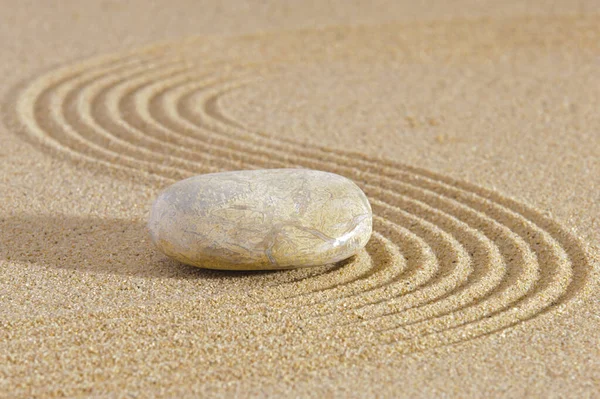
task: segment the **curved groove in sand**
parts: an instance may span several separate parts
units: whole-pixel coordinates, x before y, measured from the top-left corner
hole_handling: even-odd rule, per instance
[[[256,80],[256,72],[268,73],[268,67],[231,67],[225,73],[214,70],[221,64],[195,64],[165,55],[141,52],[69,66],[42,76],[25,89],[18,98],[15,117],[38,144],[54,153],[66,154],[76,162],[88,162],[165,181],[226,169],[274,167],[309,167],[340,173],[356,181],[370,197],[375,214],[373,239],[362,253],[341,267],[327,267],[316,273],[291,272],[297,277],[252,293],[277,310],[284,306],[299,310],[300,316],[284,316],[265,328],[278,331],[281,323],[291,323],[307,334],[318,334],[321,329],[352,334],[358,331],[377,333],[374,345],[391,344],[411,350],[462,341],[498,331],[537,316],[573,297],[584,283],[590,268],[584,245],[557,223],[533,209],[484,188],[388,160],[375,159],[362,154],[317,146],[253,131],[227,114],[219,102],[223,95]],[[247,305],[245,317],[255,317],[266,305]],[[222,308],[236,307],[225,297],[220,299]]]
[[[54,154],[65,155],[74,162],[98,164],[105,166],[108,170],[115,169],[129,173],[135,172],[142,173],[134,168],[117,163],[111,162],[113,157],[101,148],[86,145],[66,125],[59,123],[62,119],[60,115],[56,115],[54,108],[51,115],[59,119],[53,120],[48,117],[39,117],[39,112],[49,112],[51,100],[49,98],[60,85],[86,73],[86,67],[91,69],[91,74],[103,72],[94,71],[94,67],[103,67],[109,72],[124,69],[130,64],[137,64],[145,62],[145,57],[135,57],[131,60],[126,59],[121,62],[110,63],[115,61],[115,56],[93,62],[83,63],[80,68],[74,72],[71,68],[64,68],[57,70],[50,81],[42,78],[34,81],[16,101],[16,112],[17,122],[23,126],[34,143]],[[86,148],[88,153],[78,151],[78,145]],[[54,135],[48,136],[46,131],[52,131]],[[104,66],[103,62],[109,63],[109,67]]]
[[[102,115],[96,115],[103,110],[105,103],[104,99],[114,97],[114,92],[127,93],[127,89],[130,85],[137,86],[139,71],[134,71],[125,77],[121,76],[103,76],[94,80],[91,85],[83,84],[73,91],[81,95],[67,97],[65,101],[65,109],[72,103],[79,118],[79,120],[72,119],[68,122],[83,134],[91,136],[90,140],[93,140],[95,134],[109,141],[113,138],[121,147],[121,151],[116,150],[117,153],[124,153],[127,149],[127,154],[130,159],[136,159],[142,162],[146,162],[148,156],[155,155],[158,161],[166,162],[165,156],[157,152],[161,149],[149,147],[146,140],[135,141],[137,137],[119,129],[123,124],[118,127],[113,123],[112,129],[101,123]],[[150,78],[156,79],[161,76],[172,77],[174,71],[179,72],[174,68],[160,73],[153,71],[147,72]],[[179,163],[177,171],[184,177],[194,173],[194,169],[185,169],[188,165]],[[144,151],[136,152],[137,147]],[[357,276],[354,280],[365,278]],[[345,275],[352,275],[347,270]],[[113,111],[112,115],[119,115]],[[342,284],[338,282],[335,286]]]
[[[552,280],[548,281],[542,281],[542,284],[534,289],[532,291],[531,295],[536,294],[540,294],[553,301],[557,300],[556,295],[552,295],[559,285],[555,284],[551,284]],[[559,266],[555,269],[561,272],[554,281],[558,283],[563,283],[570,280],[570,270],[567,266],[566,268],[564,263],[559,263]],[[533,284],[532,280],[535,280],[535,275],[538,274],[534,272],[530,272],[529,277],[523,286],[530,288]],[[529,297],[530,295],[525,290],[526,294],[521,297],[520,299],[518,294],[517,298],[524,302],[528,302],[530,298]],[[548,249],[552,252],[555,248],[551,239],[548,243]],[[502,312],[503,307],[500,307],[500,310],[496,310],[491,313],[488,317],[495,315],[499,312]],[[225,123],[227,120],[227,118],[221,117],[217,122]],[[541,253],[543,254],[547,253],[547,250],[542,250]],[[556,258],[561,258],[560,253]],[[236,127],[238,125],[237,123],[232,127]],[[551,259],[548,259],[548,263],[552,261]],[[522,224],[523,219],[519,220]],[[513,300],[511,303],[516,302]],[[515,216],[514,212],[512,216]],[[511,291],[515,291],[514,289]],[[419,331],[423,331],[422,329]],[[214,109],[213,112],[214,115]]]

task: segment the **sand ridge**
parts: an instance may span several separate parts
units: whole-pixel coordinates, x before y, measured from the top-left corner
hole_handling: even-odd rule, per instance
[[[375,232],[365,251],[350,261],[314,269],[292,271],[277,275],[252,275],[244,277],[259,282],[246,292],[118,307],[110,310],[54,317],[51,324],[39,318],[5,322],[1,342],[10,342],[11,352],[49,356],[66,347],[63,360],[88,376],[103,361],[101,347],[110,346],[122,355],[107,362],[127,376],[155,363],[162,374],[177,383],[176,369],[162,362],[164,350],[175,350],[188,367],[205,370],[199,381],[215,378],[225,381],[242,376],[276,377],[294,371],[308,372],[345,363],[354,364],[378,359],[388,353],[413,353],[497,333],[545,314],[569,309],[570,301],[591,289],[593,265],[590,249],[564,227],[538,210],[485,188],[424,169],[360,153],[325,147],[254,130],[229,116],[220,99],[228,93],[303,62],[390,62],[412,57],[429,62],[473,57],[479,59],[501,55],[498,46],[485,52],[485,40],[495,40],[511,27],[522,27],[523,20],[498,23],[490,38],[477,38],[463,51],[451,52],[436,43],[423,55],[418,47],[453,31],[460,37],[473,31],[441,23],[402,30],[402,26],[366,27],[358,29],[332,28],[328,30],[222,39],[228,51],[219,62],[204,63],[207,53],[218,53],[219,40],[196,39],[75,63],[42,75],[17,94],[8,114],[11,126],[17,126],[41,149],[118,178],[133,179],[158,187],[195,174],[238,169],[308,167],[337,173],[353,179],[367,193],[373,207]],[[522,46],[533,51],[585,42],[588,50],[596,48],[597,18],[556,20],[537,36],[524,29]],[[36,367],[47,379],[58,374],[49,361]],[[585,27],[569,40],[560,29],[574,24]],[[26,363],[15,358],[9,372],[23,376]],[[27,345],[30,335],[48,337],[34,350]],[[141,223],[132,226],[133,238],[141,239],[145,226]],[[18,230],[23,218],[5,220],[10,231]],[[99,337],[62,333],[72,331],[102,331]],[[136,357],[136,347],[155,348],[143,359]],[[399,30],[402,46],[380,44],[393,39]],[[71,393],[86,393],[84,384],[73,384]],[[371,38],[381,39],[372,49]],[[383,50],[408,48],[396,53]],[[166,326],[177,325],[176,334]],[[136,320],[123,325],[119,320]],[[119,340],[124,335],[136,340]]]

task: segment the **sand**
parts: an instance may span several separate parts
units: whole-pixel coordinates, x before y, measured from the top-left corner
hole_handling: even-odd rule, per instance
[[[327,396],[592,397],[600,391],[600,294],[598,290],[600,222],[600,8],[595,1],[432,2],[418,6],[409,1],[329,2],[192,2],[186,1],[120,2],[1,2],[0,28],[2,121],[0,132],[0,397],[191,397],[200,395],[277,396]],[[151,202],[161,189],[181,178],[211,171],[305,166],[351,177],[367,194],[373,206],[375,233],[364,251],[349,261],[312,269],[250,273],[208,271],[175,263],[151,247],[145,223]]]

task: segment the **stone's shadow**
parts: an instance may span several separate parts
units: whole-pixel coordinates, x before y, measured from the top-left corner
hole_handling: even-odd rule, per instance
[[[52,216],[18,215],[0,217],[0,259],[16,262],[20,262],[61,269],[68,269],[96,273],[106,273],[151,278],[206,279],[268,278],[288,272],[284,271],[245,271],[241,272],[210,270],[186,265],[170,259],[156,250],[150,240],[145,221],[110,218],[67,216]]]

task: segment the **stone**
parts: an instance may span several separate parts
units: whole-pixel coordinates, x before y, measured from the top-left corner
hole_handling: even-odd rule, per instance
[[[196,176],[175,183],[160,194],[152,206],[148,224],[152,240],[159,250],[168,256],[183,263],[204,268],[235,270],[274,270],[323,265],[343,260],[354,255],[367,244],[372,232],[372,211],[368,199],[359,187],[349,179],[332,173],[306,169],[266,169],[215,173]]]

